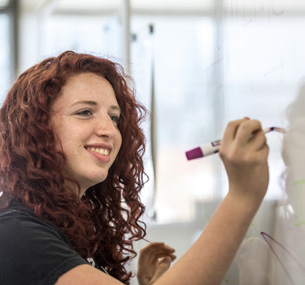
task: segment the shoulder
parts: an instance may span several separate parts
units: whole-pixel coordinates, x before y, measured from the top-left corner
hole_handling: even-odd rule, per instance
[[[38,230],[38,234],[43,232],[46,231],[50,233],[52,232],[56,235],[64,237],[63,233],[54,225],[52,223],[43,220],[36,216],[31,210],[24,206],[16,204],[12,204],[7,208],[0,210],[0,224],[1,228],[6,228],[18,233],[22,233],[30,236],[34,238],[33,231]],[[12,235],[12,232],[8,231],[5,233],[8,235]]]
[[[0,210],[0,226],[1,230],[0,235],[0,284],[54,284],[61,275],[79,265],[88,263],[83,259],[73,250],[64,234],[52,224],[46,221],[39,219],[35,214],[25,207],[18,205],[10,205],[8,208]],[[18,276],[22,276],[22,280],[18,280]]]
[[[5,244],[15,242],[21,238],[22,244],[30,243],[39,241],[41,239],[49,240],[49,239],[61,241],[69,245],[69,242],[65,235],[54,225],[51,222],[45,221],[39,218],[29,209],[25,207],[20,205],[14,204],[5,209],[0,210],[0,228],[1,226],[0,244],[4,242]]]

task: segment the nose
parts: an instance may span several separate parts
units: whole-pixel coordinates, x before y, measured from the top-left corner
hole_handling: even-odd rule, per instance
[[[95,131],[97,136],[102,137],[108,138],[112,138],[118,131],[117,126],[116,128],[115,124],[111,118],[108,114],[107,114],[97,118],[97,119]]]

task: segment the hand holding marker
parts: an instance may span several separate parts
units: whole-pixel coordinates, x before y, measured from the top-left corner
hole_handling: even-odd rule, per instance
[[[186,156],[188,160],[190,160],[207,156],[218,152],[221,142],[221,140],[217,140],[217,141],[210,142],[193,149],[186,152]],[[277,127],[268,127],[270,128],[263,129],[264,133],[267,133],[273,131],[279,132],[285,134],[286,132],[287,131],[283,128]]]

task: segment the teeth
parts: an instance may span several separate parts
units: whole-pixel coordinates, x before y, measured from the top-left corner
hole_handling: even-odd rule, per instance
[[[110,151],[108,149],[98,148],[94,148],[91,147],[87,148],[87,150],[96,152],[106,156],[109,155]]]

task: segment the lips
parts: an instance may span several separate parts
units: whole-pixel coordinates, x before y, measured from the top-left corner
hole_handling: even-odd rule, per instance
[[[103,161],[104,162],[109,162],[110,160],[110,154],[112,150],[112,146],[111,145],[103,144],[96,144],[92,145],[86,145],[85,148],[89,153],[99,160]]]
[[[86,149],[89,151],[97,152],[98,153],[106,156],[110,154],[110,150],[108,149],[103,148],[87,147]]]

